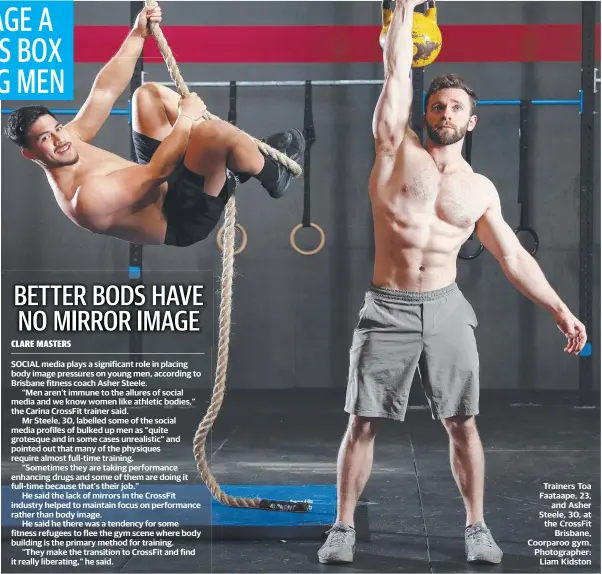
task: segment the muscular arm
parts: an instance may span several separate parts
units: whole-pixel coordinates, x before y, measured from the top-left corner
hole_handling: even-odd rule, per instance
[[[180,114],[174,124],[170,133],[166,136],[158,147],[148,165],[153,171],[157,179],[166,179],[175,169],[185,153],[194,122],[189,116]]]
[[[98,233],[102,233],[111,227],[114,222],[136,211],[139,206],[144,206],[148,198],[173,171],[184,155],[193,125],[193,120],[181,114],[169,134],[159,146],[148,164],[131,166],[108,175],[88,178],[78,189],[73,201],[75,220],[85,228]]]
[[[491,182],[483,178],[488,192],[491,198],[490,205],[477,224],[477,234],[481,242],[497,259],[510,282],[524,295],[541,307],[551,312],[558,328],[564,334],[568,341],[564,351],[577,356],[584,347],[587,340],[586,328],[570,311],[567,306],[555,292],[549,284],[540,268],[534,259],[521,245],[513,231],[508,225],[503,218],[498,194]]]
[[[385,76],[383,88],[375,110],[373,121],[373,130],[377,151],[392,152],[399,146],[404,137],[409,118],[412,101],[412,86],[410,75],[413,56],[412,27],[414,6],[418,3],[414,0],[397,0],[396,9],[391,22],[383,50],[385,71]]]
[[[483,178],[485,188],[491,199],[488,208],[477,224],[477,235],[484,246],[496,258],[509,281],[524,295],[541,307],[554,314],[565,312],[567,307],[550,285],[536,261],[522,246],[515,234],[503,217],[498,193],[492,183]]]
[[[113,57],[101,70],[96,77],[88,97],[76,116],[69,125],[69,129],[75,132],[84,141],[89,141],[94,138],[110,114],[113,106],[128,85],[134,72],[136,62],[142,51],[145,39],[142,31],[136,28],[130,32],[118,51]]]

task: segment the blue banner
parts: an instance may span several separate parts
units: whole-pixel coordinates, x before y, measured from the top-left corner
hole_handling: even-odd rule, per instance
[[[42,1],[0,2],[0,100],[74,100],[74,9],[73,0]]]

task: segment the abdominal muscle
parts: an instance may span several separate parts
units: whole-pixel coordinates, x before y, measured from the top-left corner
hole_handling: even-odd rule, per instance
[[[139,243],[149,245],[159,245],[164,242],[167,227],[167,223],[163,214],[158,199],[156,202],[141,209],[135,213],[125,216],[114,223],[104,234],[109,235],[133,243]]]
[[[404,218],[399,218],[390,213],[384,213],[378,206],[373,208],[375,232],[375,259],[373,283],[378,286],[407,291],[433,291],[449,285],[456,280],[457,271],[456,262],[459,249],[472,233],[472,229],[459,229],[437,218],[434,205],[431,210],[418,209],[422,213],[404,214]]]

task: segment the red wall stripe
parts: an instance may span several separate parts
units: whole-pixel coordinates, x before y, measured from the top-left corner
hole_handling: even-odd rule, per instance
[[[371,26],[163,26],[163,31],[178,63],[323,63],[382,62],[382,54],[378,41],[380,27]],[[457,25],[441,26],[444,44],[437,62],[581,62],[581,25]],[[115,54],[128,32],[128,27],[114,26],[75,26],[75,62],[106,62]],[[153,38],[146,42],[144,57],[146,62],[161,62],[162,58]],[[600,61],[600,24],[596,32],[596,59]]]

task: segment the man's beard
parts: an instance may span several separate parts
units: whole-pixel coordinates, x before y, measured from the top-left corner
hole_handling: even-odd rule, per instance
[[[53,168],[68,167],[73,165],[77,163],[80,159],[78,153],[74,153],[71,157],[67,158],[58,158],[54,160],[47,160],[45,163],[45,167],[49,168]]]
[[[464,137],[468,129],[468,124],[460,128],[453,126],[449,126],[449,128],[444,130],[439,130],[437,126],[433,127],[426,121],[426,129],[429,137],[436,145],[451,145],[456,143]]]

